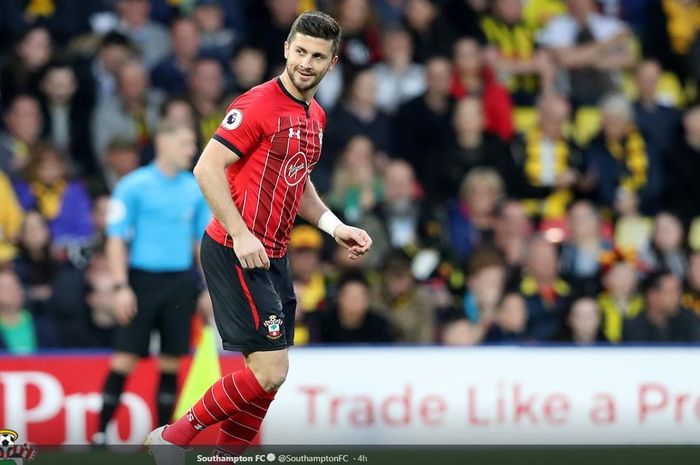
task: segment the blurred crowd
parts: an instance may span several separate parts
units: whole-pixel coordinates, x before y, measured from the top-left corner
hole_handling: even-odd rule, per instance
[[[284,70],[283,43],[298,12],[318,8],[335,15],[343,30],[339,65],[327,75],[316,96],[328,115],[323,155],[311,176],[318,190],[340,218],[366,229],[375,240],[371,253],[355,262],[312,226],[300,224],[293,230],[289,250],[298,301],[296,344],[373,343],[469,345],[488,343],[688,343],[700,340],[700,83],[700,0],[2,0],[0,12],[0,348],[21,354],[47,348],[108,347],[117,322],[111,307],[115,283],[103,254],[111,191],[121,178],[152,160],[154,129],[163,117],[194,126],[202,147],[213,134],[232,99]],[[209,319],[207,302],[202,302],[192,339]]]

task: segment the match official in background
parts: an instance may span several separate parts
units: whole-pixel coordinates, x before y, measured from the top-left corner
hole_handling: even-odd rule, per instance
[[[110,268],[116,279],[115,309],[121,326],[115,335],[109,373],[104,385],[99,430],[93,437],[93,444],[106,444],[105,430],[117,407],[126,380],[140,358],[148,355],[152,332],[157,329],[160,334],[159,370],[161,375],[157,396],[158,424],[167,424],[171,417],[176,395],[176,376],[181,356],[189,352],[190,327],[198,296],[197,266],[195,260],[199,255],[199,241],[211,217],[210,212],[196,181],[189,169],[197,149],[195,132],[189,127],[165,120],[159,126],[155,141],[156,155],[154,161],[128,175],[116,185],[109,208],[106,251]]]

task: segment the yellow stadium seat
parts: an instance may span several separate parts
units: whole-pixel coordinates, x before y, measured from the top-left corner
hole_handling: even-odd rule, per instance
[[[599,131],[601,127],[602,118],[600,110],[596,107],[591,107],[585,106],[578,109],[574,117],[574,138],[577,144],[584,146],[588,144],[591,140]]]
[[[538,117],[536,108],[532,107],[516,107],[514,111],[514,122],[517,132],[521,134],[525,134],[536,126],[538,121]]]

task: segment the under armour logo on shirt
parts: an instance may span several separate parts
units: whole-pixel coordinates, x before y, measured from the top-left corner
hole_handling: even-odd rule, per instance
[[[289,138],[296,137],[299,141],[300,139],[300,134],[301,130],[300,128],[295,131],[294,132],[294,127],[290,127],[289,130]]]

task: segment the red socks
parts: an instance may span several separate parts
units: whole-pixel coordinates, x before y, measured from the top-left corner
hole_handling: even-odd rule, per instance
[[[165,429],[163,436],[166,441],[181,447],[186,447],[199,432],[209,426],[230,418],[231,420],[224,423],[217,443],[221,443],[222,435],[230,434],[229,439],[236,437],[240,444],[247,444],[254,438],[266,413],[270,403],[274,398],[275,392],[267,392],[260,385],[252,371],[247,367],[222,378],[211,386],[197,403],[182,417]],[[241,432],[242,428],[249,430]]]

